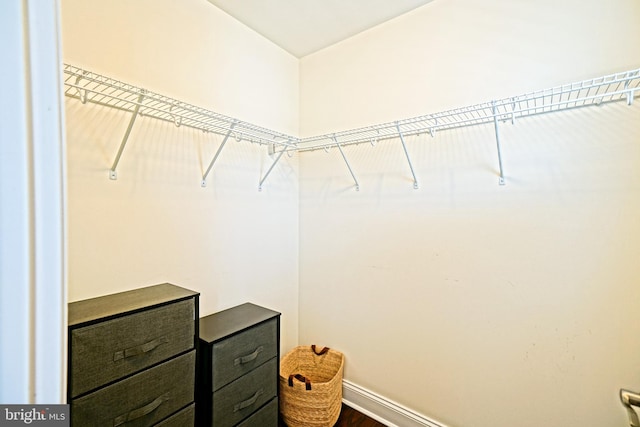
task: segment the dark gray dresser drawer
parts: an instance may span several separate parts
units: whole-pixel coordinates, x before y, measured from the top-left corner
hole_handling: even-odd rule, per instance
[[[278,427],[277,407],[279,371],[280,337],[280,313],[251,303],[246,303],[203,317],[199,319],[199,345],[196,411],[196,424],[201,427],[226,427],[233,426]]]
[[[272,426],[274,427],[278,425],[278,398],[273,398],[271,402],[270,402],[257,412],[241,423],[236,427],[263,427]]]
[[[195,421],[195,404],[191,404],[189,407],[185,408],[176,414],[161,422],[154,427],[178,427],[193,426]]]
[[[194,319],[196,311],[194,298],[164,306],[72,330],[71,335],[71,358],[73,362],[71,368],[71,396],[76,396],[122,377],[138,371],[189,349],[194,345],[195,324]]]
[[[193,350],[188,353],[170,360],[159,365],[82,397],[73,400],[71,405],[72,425],[77,426],[103,426],[116,427],[120,426],[133,427],[151,426],[173,413],[188,405],[193,401],[194,391],[194,379],[196,352]]]
[[[214,344],[213,348],[212,373],[213,390],[217,390],[227,384],[245,374],[266,361],[276,356],[278,350],[277,345],[278,336],[277,331],[277,319],[273,319],[258,326]]]
[[[233,426],[251,414],[271,399],[277,396],[277,384],[278,372],[277,360],[274,358],[226,386],[213,393],[213,426],[218,427],[226,427]]]

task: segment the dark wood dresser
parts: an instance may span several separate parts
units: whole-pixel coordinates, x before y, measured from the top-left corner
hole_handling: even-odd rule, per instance
[[[280,313],[249,303],[247,303],[201,318],[199,330],[200,342],[199,354],[197,404],[197,426],[230,427],[278,427],[278,386],[280,351]]]
[[[73,427],[123,426],[130,427],[154,426],[173,427],[193,426],[195,414],[195,377],[198,328],[198,293],[170,284],[162,284],[71,303],[68,308],[68,374],[67,399],[71,407],[71,423]]]

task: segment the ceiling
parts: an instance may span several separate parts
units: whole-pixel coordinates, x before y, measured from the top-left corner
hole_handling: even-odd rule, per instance
[[[428,3],[433,0],[207,0],[211,3],[273,42],[295,56],[299,58],[331,45]]]

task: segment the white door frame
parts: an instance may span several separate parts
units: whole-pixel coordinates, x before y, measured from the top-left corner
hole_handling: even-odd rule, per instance
[[[66,314],[67,298],[64,115],[63,107],[60,14],[58,0],[3,0],[0,4],[0,51],[3,56],[3,64],[0,68],[0,379],[0,404],[64,403],[66,399]]]

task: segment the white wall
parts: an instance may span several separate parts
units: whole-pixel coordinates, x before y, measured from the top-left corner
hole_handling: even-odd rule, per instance
[[[167,281],[201,292],[200,314],[205,315],[249,300],[282,312],[282,341],[284,348],[297,344],[298,240],[298,213],[297,158],[282,158],[265,183],[262,192],[257,192],[258,182],[272,162],[265,147],[232,140],[226,145],[202,189],[199,182],[223,138],[138,117],[118,167],[118,180],[109,180],[108,174],[131,115],[67,98],[69,245],[69,299],[73,301]],[[63,56],[66,62],[187,102],[282,132],[298,133],[298,60],[204,1],[141,0],[133,1],[62,0]]]
[[[416,116],[554,86],[565,83],[638,67],[637,24],[640,19],[640,7],[636,0],[616,0],[605,4],[596,0],[537,1],[517,0],[464,1],[458,0],[449,1],[437,0],[411,12],[301,60],[301,106],[300,129],[302,137]]]
[[[640,242],[640,108],[637,100],[630,108],[624,103],[525,119],[501,126],[506,185],[499,187],[494,133],[492,125],[406,138],[420,184],[414,191],[409,167],[398,140],[344,149],[362,188],[357,192],[340,154],[335,150],[300,154],[300,343],[316,343],[341,349],[346,355],[345,379],[452,427],[624,426],[629,422],[617,395],[620,387],[640,388],[640,321],[637,253]],[[574,1],[449,0],[436,2],[301,60],[301,134],[305,136],[435,112],[624,70],[640,67],[640,3],[634,0]]]

